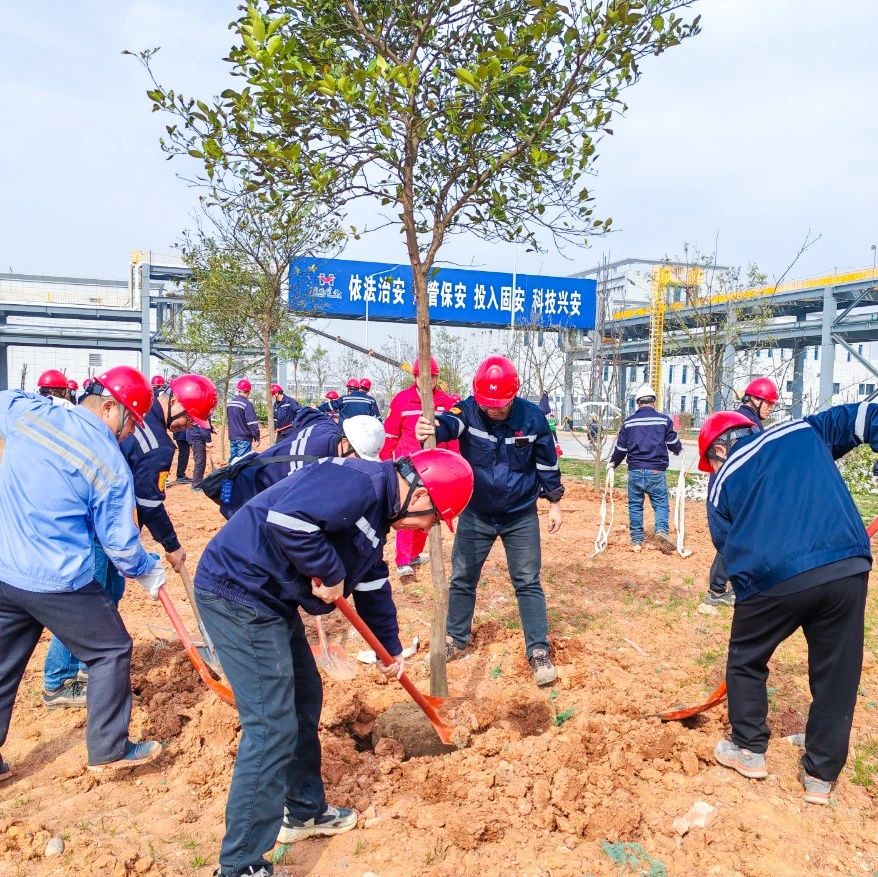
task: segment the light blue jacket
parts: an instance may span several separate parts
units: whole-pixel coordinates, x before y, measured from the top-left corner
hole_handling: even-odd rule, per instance
[[[84,408],[53,405],[48,399],[18,390],[0,392],[0,433],[6,440],[0,464],[0,579],[11,586],[33,592],[59,592],[79,589],[93,580],[95,536],[110,559],[126,577],[137,578],[151,571],[156,561],[141,546],[135,515],[135,498],[131,473],[109,428]]]

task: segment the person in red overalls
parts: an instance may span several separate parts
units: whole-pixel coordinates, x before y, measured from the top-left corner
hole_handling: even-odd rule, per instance
[[[398,459],[422,448],[415,435],[415,427],[421,412],[421,402],[416,383],[396,394],[391,401],[389,413],[384,423],[386,439],[380,454],[381,460]],[[428,532],[415,530],[397,530],[396,535],[396,564],[398,574],[402,577],[414,575],[414,567],[429,561],[429,556],[422,553],[427,540]],[[458,402],[460,397],[450,395],[438,388],[439,364],[431,356],[430,367],[434,407],[437,415],[449,410]],[[458,452],[458,441],[453,441],[436,446]],[[419,364],[416,358],[412,369],[415,380],[419,374]]]

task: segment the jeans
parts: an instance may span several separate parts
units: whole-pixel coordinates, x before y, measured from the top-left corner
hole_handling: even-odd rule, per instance
[[[631,542],[636,545],[642,543],[644,538],[644,523],[643,519],[644,495],[648,495],[654,512],[656,533],[669,534],[669,498],[665,472],[658,472],[642,469],[629,469],[627,487],[628,495],[629,522]]]
[[[252,445],[252,439],[247,439],[243,440],[230,440],[230,454],[229,461],[231,461],[250,452]]]
[[[776,597],[759,594],[735,604],[727,659],[728,711],[734,744],[757,753],[765,753],[769,740],[767,687],[768,662],[779,644],[801,627],[808,647],[809,687],[813,698],[806,726],[805,754],[801,762],[808,774],[830,782],[836,780],[846,762],[853,716],[861,674],[864,638],[864,618],[867,590],[868,572],[829,582],[798,593]]]
[[[46,593],[21,590],[0,581],[0,738],[0,747],[5,743],[17,691],[29,660],[45,627],[68,645],[84,660],[88,670],[86,736],[89,764],[94,765],[111,762],[122,758],[127,748],[132,696],[130,679],[131,639],[117,610],[108,594],[94,581],[79,590]]]
[[[75,657],[62,641],[53,635],[48,649],[44,665],[44,689],[51,691],[58,689],[68,681],[74,679],[79,672],[87,673],[87,665]],[[99,543],[95,541],[95,566],[94,577],[96,582],[110,598],[114,606],[118,607],[125,590],[125,579],[110,561]]]
[[[484,563],[496,539],[500,537],[505,550],[510,577],[515,591],[528,658],[535,649],[549,649],[546,601],[540,580],[541,548],[538,517],[535,506],[503,522],[490,521],[467,509],[459,516],[453,545],[447,628],[449,634],[458,645],[466,646],[472,637],[472,623],[476,600],[476,590]]]
[[[709,589],[712,593],[719,594],[723,594],[727,591],[729,583],[729,577],[721,556],[717,551],[709,573]]]
[[[203,479],[206,466],[206,446],[205,442],[200,440],[191,442],[192,453],[194,461],[192,483],[192,487],[199,487]]]
[[[175,438],[178,450],[177,464],[176,469],[176,478],[180,479],[186,476],[186,471],[188,466],[190,454],[190,443],[184,438]]]
[[[324,812],[327,807],[321,773],[321,749],[317,731],[322,707],[322,683],[298,612],[290,621],[262,609],[237,604],[196,587],[196,601],[223,668],[233,690],[242,731],[226,806],[226,830],[218,860],[225,874],[241,874],[251,866],[257,871],[267,863],[262,854],[274,846],[287,807],[292,817],[306,821]]]

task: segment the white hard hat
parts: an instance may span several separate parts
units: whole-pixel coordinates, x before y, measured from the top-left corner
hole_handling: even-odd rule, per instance
[[[639,401],[646,398],[657,398],[657,395],[654,389],[648,384],[644,383],[637,390],[635,396],[635,401]]]
[[[343,423],[343,432],[359,458],[371,461],[378,461],[380,452],[386,438],[383,424],[377,418],[366,415],[357,415],[345,419]]]

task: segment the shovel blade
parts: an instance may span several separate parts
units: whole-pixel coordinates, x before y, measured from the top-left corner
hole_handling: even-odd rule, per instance
[[[658,714],[657,717],[662,721],[678,721],[693,717],[710,709],[717,705],[726,699],[727,691],[726,681],[723,681],[704,703],[696,706],[682,708],[671,710]]]
[[[318,646],[312,646],[312,653],[319,668],[330,678],[340,681],[348,681],[355,678],[358,668],[340,646],[331,646],[325,651]]]

